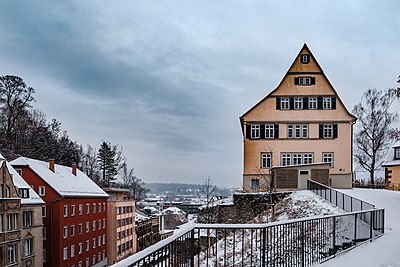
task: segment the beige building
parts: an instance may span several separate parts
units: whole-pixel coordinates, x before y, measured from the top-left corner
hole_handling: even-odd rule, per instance
[[[356,119],[346,108],[308,47],[305,43],[277,88],[271,92],[253,107],[240,117],[244,143],[243,189],[248,192],[265,191],[270,188],[271,167],[298,165],[305,165],[313,163],[327,162],[331,163],[329,182],[331,186],[339,188],[352,188],[352,143],[353,125]]]
[[[396,190],[400,190],[400,141],[393,146],[393,147],[388,154],[388,158],[387,161],[382,165],[385,169],[385,186],[387,189]]]
[[[128,189],[114,188],[103,188],[104,191],[110,196],[107,203],[107,253],[108,265],[111,265],[137,252],[136,246],[135,217],[135,200],[131,197]]]
[[[31,188],[22,178],[19,174],[0,154],[0,225],[0,266],[43,266],[43,235],[42,210],[44,206],[44,202]]]

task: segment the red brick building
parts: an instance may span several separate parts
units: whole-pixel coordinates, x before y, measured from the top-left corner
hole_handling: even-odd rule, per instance
[[[55,164],[53,160],[45,162],[24,157],[20,157],[11,162],[13,166],[46,203],[43,213],[43,223],[46,229],[43,247],[44,247],[43,266],[72,266],[76,267],[93,266],[98,267],[107,265],[107,247],[106,243],[107,227],[106,221],[107,217],[106,207],[108,195],[86,175],[74,166],[68,167]]]

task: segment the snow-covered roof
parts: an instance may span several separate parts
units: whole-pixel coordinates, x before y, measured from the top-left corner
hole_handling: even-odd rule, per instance
[[[394,154],[395,150],[394,148],[400,147],[400,141],[398,141],[392,146],[394,147],[390,148],[385,162],[384,162],[382,166],[395,166],[400,165],[400,160],[394,160]]]
[[[38,195],[26,182],[18,173],[12,166],[8,161],[6,161],[4,157],[0,154],[0,166],[4,161],[6,164],[6,166],[12,177],[14,185],[20,189],[28,189],[29,191],[29,198],[21,198],[21,203],[22,205],[27,204],[43,204],[45,203]]]
[[[136,210],[135,215],[135,222],[142,221],[150,219],[151,218],[147,216],[142,213],[138,210]]]
[[[49,163],[47,162],[37,160],[24,157],[20,157],[10,162],[14,166],[27,166],[39,176],[57,192],[63,196],[79,196],[102,197],[108,197],[108,194],[106,193],[95,183],[85,174],[78,169],[76,171],[76,176],[72,172],[72,168],[56,164],[55,164],[54,168],[54,172],[49,169]]]
[[[162,213],[165,214],[184,214],[186,213],[182,210],[176,207],[170,207],[168,208],[163,210]]]

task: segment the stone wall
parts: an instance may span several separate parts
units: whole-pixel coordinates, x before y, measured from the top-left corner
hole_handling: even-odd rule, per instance
[[[271,193],[263,192],[261,193],[240,193],[232,195],[234,204],[228,205],[223,205],[200,209],[199,211],[198,218],[198,223],[227,223],[232,224],[247,223],[271,207],[271,203],[275,204],[281,200],[281,199],[290,194],[290,192],[275,192]]]

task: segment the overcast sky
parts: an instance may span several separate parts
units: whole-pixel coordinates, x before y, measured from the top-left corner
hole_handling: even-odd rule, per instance
[[[56,118],[72,139],[81,144],[90,144],[98,148],[102,140],[121,145],[131,167],[135,168],[136,174],[146,182],[176,182],[201,183],[208,176],[219,186],[241,186],[242,179],[243,145],[239,117],[277,86],[305,42],[309,47],[350,112],[367,88],[394,88],[400,69],[400,1],[163,1],[16,1],[0,0],[0,75],[18,75],[36,90],[34,106],[47,114],[48,120]]]

